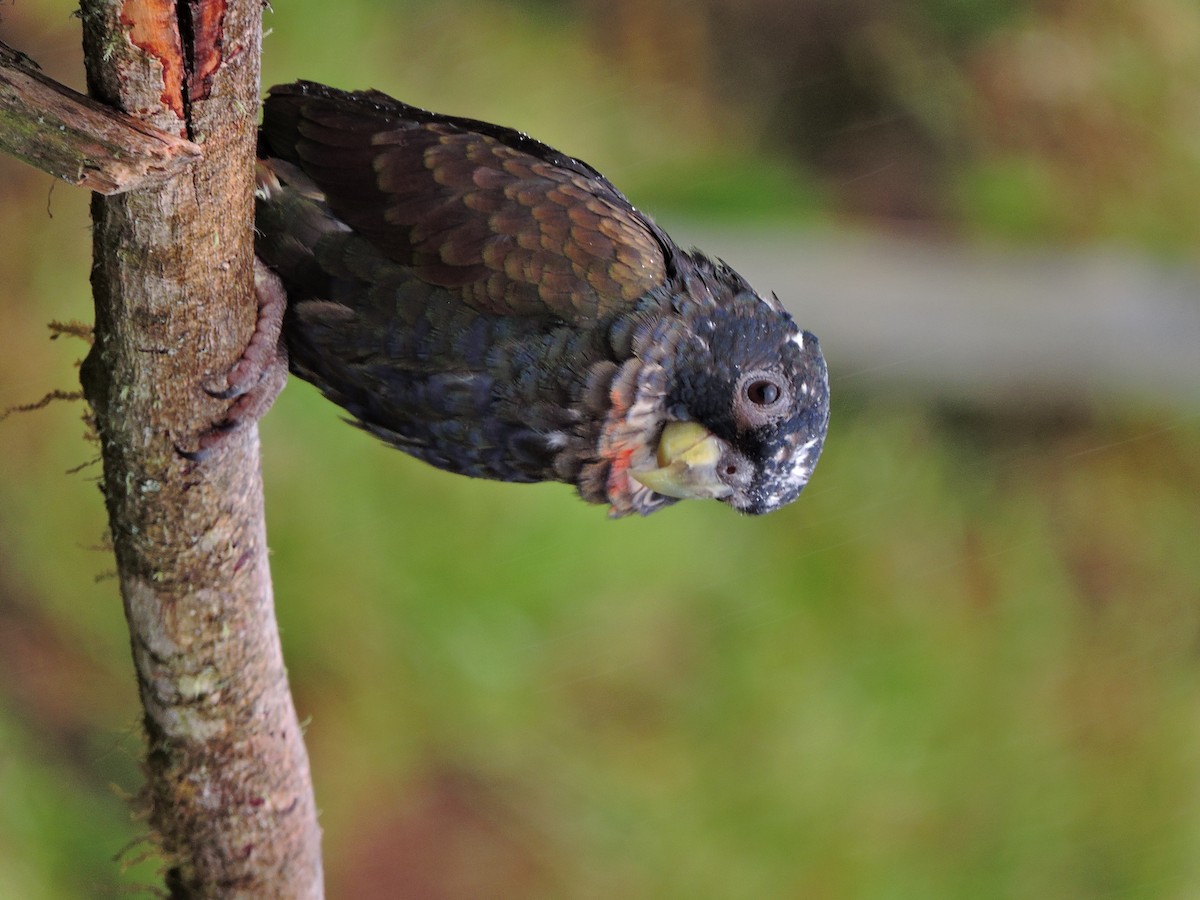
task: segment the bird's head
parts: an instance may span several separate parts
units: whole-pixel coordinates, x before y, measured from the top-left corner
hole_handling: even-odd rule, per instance
[[[760,296],[732,269],[695,254],[686,256],[670,296],[671,315],[663,316],[642,338],[635,398],[630,406],[644,445],[629,458],[628,511],[648,513],[672,499],[716,498],[747,514],[769,513],[795,500],[809,480],[823,446],[829,415],[829,391],[826,365],[816,338],[798,327],[777,299]]]

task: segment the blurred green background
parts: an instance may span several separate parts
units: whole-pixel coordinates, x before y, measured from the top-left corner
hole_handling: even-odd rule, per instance
[[[952,404],[880,372],[849,371],[829,347],[835,411],[825,456],[801,501],[766,519],[742,519],[718,504],[687,503],[646,520],[611,522],[564,487],[478,483],[432,471],[351,428],[308,386],[294,380],[261,427],[275,588],[286,656],[313,763],[331,897],[496,898],[1192,898],[1200,895],[1200,429],[1196,408],[1089,396],[1073,403]],[[263,84],[305,77],[348,88],[377,87],[421,106],[515,125],[595,165],[664,225],[875,230],[946,241],[1057,249],[1096,244],[1190,265],[1200,249],[1200,10],[1192,0],[836,0],[305,2],[267,11]],[[0,421],[0,898],[148,896],[161,868],[128,799],[139,789],[140,715],[82,405],[62,402]],[[0,409],[74,386],[85,345],[69,336],[49,343],[48,321],[90,320],[87,196],[0,157]],[[83,76],[69,2],[0,5],[0,36],[76,88]],[[778,292],[805,321],[795,285],[758,285]]]

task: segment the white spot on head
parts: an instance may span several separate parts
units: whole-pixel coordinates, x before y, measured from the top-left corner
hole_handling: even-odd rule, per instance
[[[757,291],[752,289],[752,292],[756,298],[773,312],[780,312],[784,309],[783,305],[779,300],[778,295],[773,291],[767,296]]]
[[[789,339],[794,343],[795,343],[800,350],[804,350],[804,332],[799,330]]]

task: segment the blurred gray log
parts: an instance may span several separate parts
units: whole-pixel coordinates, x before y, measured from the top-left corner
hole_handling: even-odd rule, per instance
[[[829,360],[833,384],[893,386],[915,390],[934,398],[975,403],[1126,403],[1191,410],[1200,409],[1200,270],[1157,263],[1120,249],[1016,251],[872,235],[732,230],[717,232],[670,226],[684,246],[695,245],[725,259],[762,291],[775,291],[803,326],[818,335]]]

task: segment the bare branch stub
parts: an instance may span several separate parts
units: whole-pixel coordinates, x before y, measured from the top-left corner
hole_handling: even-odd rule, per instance
[[[153,128],[140,120],[79,94],[43,75],[29,58],[0,42],[0,149],[66,182],[105,194],[156,186],[180,173],[202,156],[201,148],[190,140]]]

